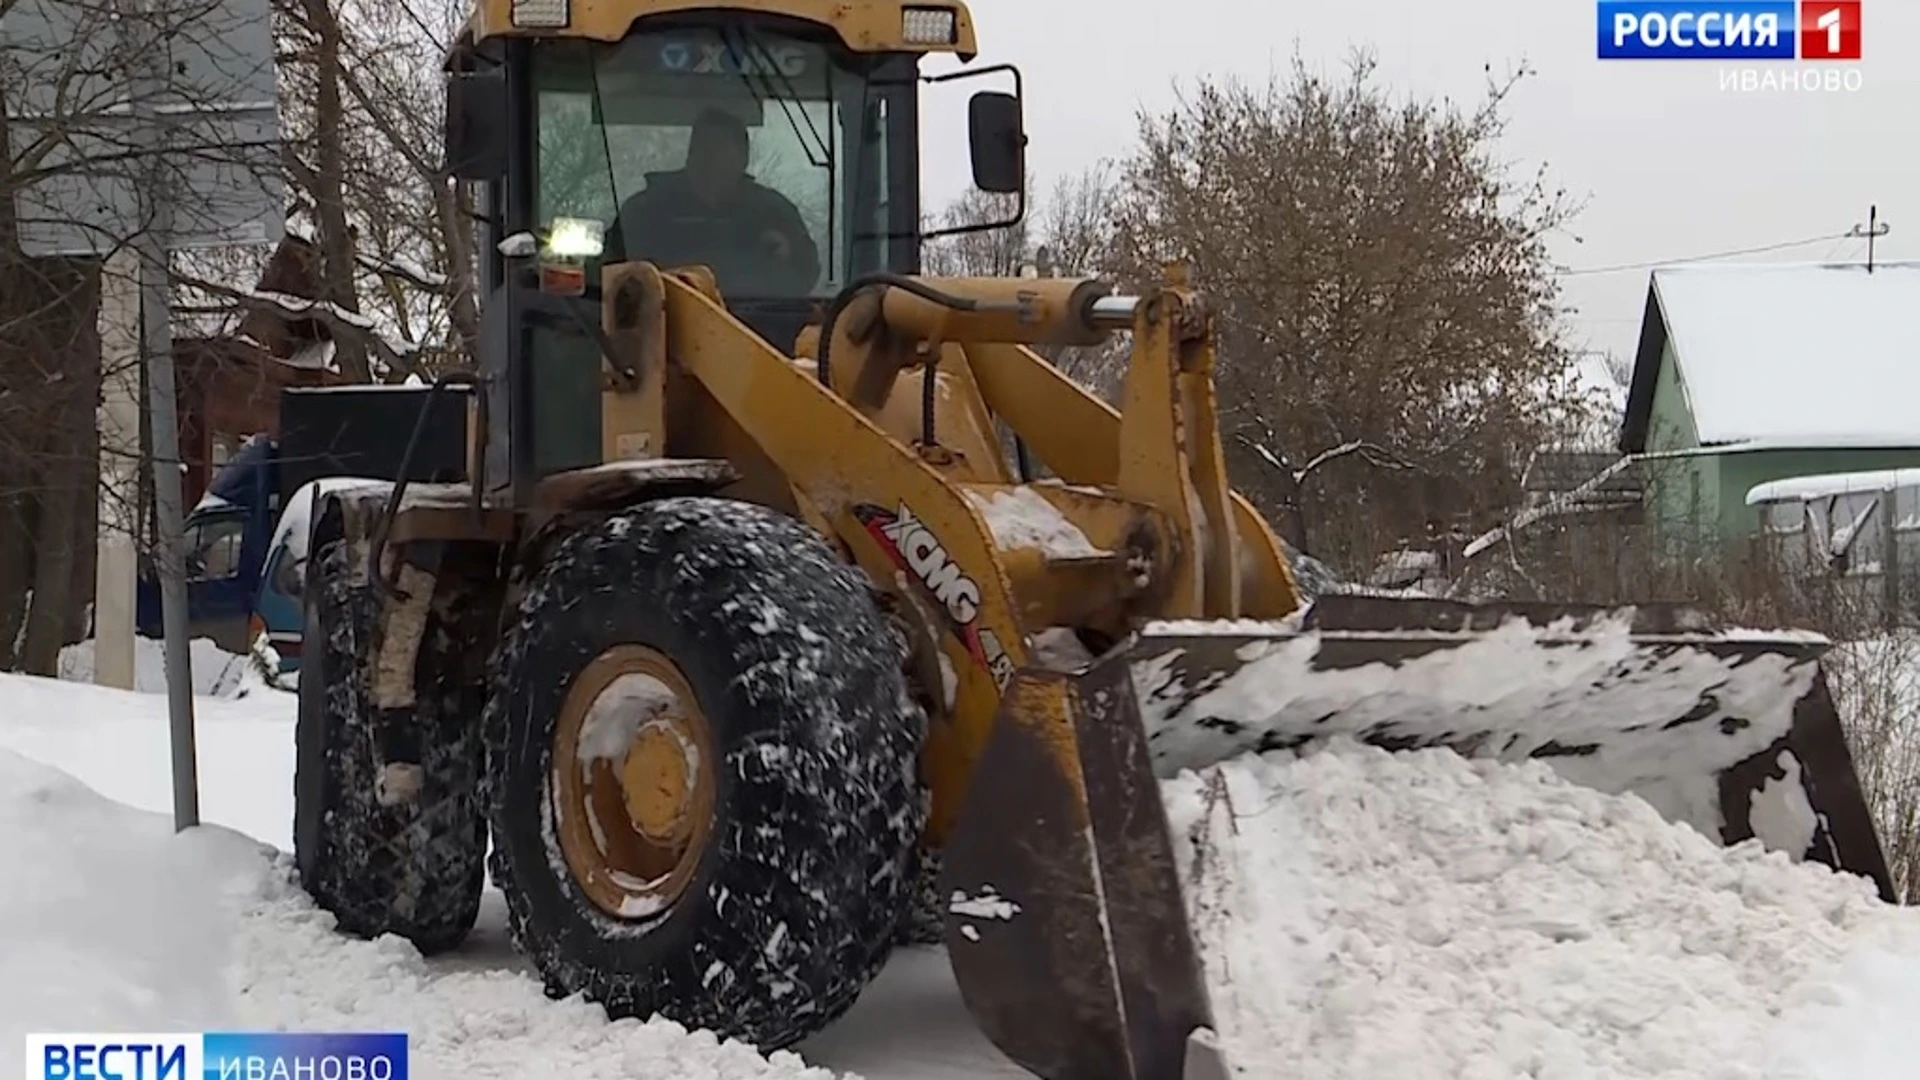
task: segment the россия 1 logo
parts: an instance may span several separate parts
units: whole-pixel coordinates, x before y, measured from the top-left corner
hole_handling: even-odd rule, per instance
[[[1862,59],[1861,0],[1597,0],[1599,59],[1650,59],[1856,61]]]

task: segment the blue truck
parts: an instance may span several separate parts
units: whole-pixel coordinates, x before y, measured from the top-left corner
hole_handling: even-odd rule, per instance
[[[255,435],[213,476],[207,492],[184,520],[190,637],[208,637],[228,652],[245,653],[253,638],[249,630],[271,536],[278,519],[280,504],[277,441],[267,435]],[[135,621],[139,635],[157,638],[162,635],[160,587],[150,561],[143,561],[137,587]]]
[[[280,653],[282,672],[297,670],[301,646],[302,602],[312,485],[357,478],[393,480],[404,468],[411,482],[465,479],[466,394],[448,390],[432,407],[411,461],[405,461],[407,444],[430,390],[424,387],[379,386],[310,390],[290,388],[281,392],[279,435],[254,435],[211,480],[207,493],[184,519],[187,578],[189,637],[209,637],[223,650],[245,654],[263,633]],[[153,639],[163,636],[159,581],[149,561],[142,566],[136,593],[136,632]],[[337,446],[354,446],[353,452],[335,452]]]

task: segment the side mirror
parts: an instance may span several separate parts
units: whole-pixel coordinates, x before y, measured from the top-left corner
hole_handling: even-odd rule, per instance
[[[496,67],[485,71],[465,71],[449,73],[447,84],[447,107],[444,151],[448,172],[457,179],[492,183],[504,176],[506,161],[504,140],[506,102],[505,81],[502,69]]]
[[[1024,151],[1026,143],[1020,98],[1014,94],[992,91],[983,91],[974,95],[969,101],[969,130],[972,170],[976,187],[990,193],[1004,194],[1021,193],[1025,187]]]

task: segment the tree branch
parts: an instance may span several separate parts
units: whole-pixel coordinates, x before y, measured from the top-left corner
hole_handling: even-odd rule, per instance
[[[1321,451],[1293,473],[1294,483],[1302,485],[1314,471],[1335,460],[1352,455],[1358,454],[1371,465],[1380,468],[1407,470],[1416,470],[1417,466],[1383,447],[1365,440],[1350,440],[1337,446]]]

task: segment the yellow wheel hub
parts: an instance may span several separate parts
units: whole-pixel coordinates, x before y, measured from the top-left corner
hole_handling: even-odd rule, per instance
[[[659,842],[682,840],[690,830],[698,749],[693,745],[687,726],[676,717],[644,723],[629,747],[621,767],[621,782],[629,821],[647,838]]]
[[[594,904],[612,916],[631,919],[654,917],[677,900],[693,875],[712,830],[716,786],[711,729],[683,672],[665,656],[645,646],[621,645],[607,650],[588,664],[573,681],[554,728],[552,793],[559,845],[571,874]]]

